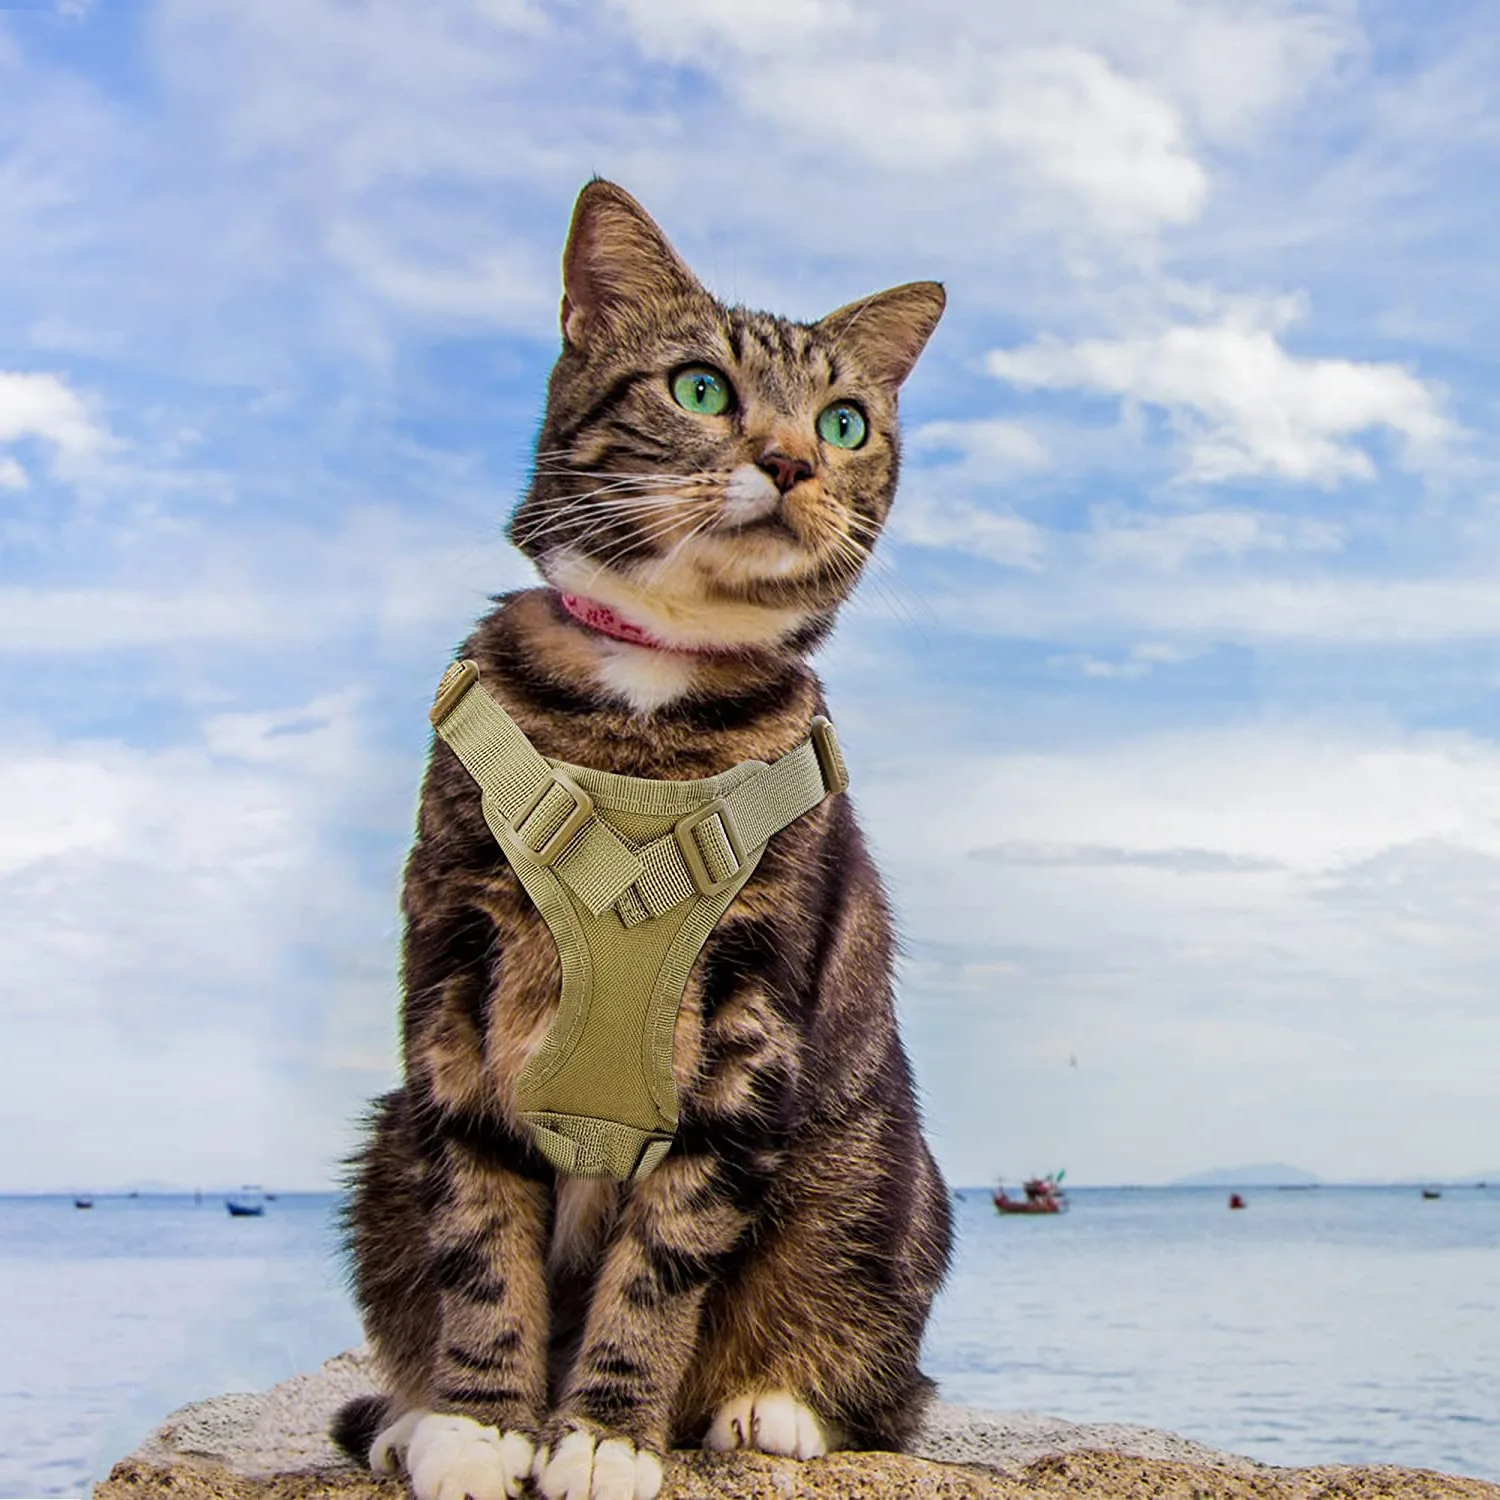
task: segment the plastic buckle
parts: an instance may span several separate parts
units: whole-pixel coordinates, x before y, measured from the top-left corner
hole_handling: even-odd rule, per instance
[[[543,867],[551,867],[594,814],[594,806],[590,797],[562,771],[553,768],[509,826],[537,864]],[[554,786],[559,787],[572,799],[574,806],[559,828],[537,848],[520,830]]]
[[[472,685],[478,682],[480,675],[477,663],[470,658],[449,665],[440,682],[429,717],[434,727],[438,727]]]
[[[717,798],[685,815],[677,822],[673,831],[695,885],[700,894],[707,897],[719,894],[734,884],[744,870],[746,859],[744,845],[724,798]],[[714,815],[718,817],[736,864],[734,869],[721,880],[714,880],[709,871],[694,833],[698,825]]]
[[[670,1149],[674,1139],[673,1134],[658,1134],[649,1135],[643,1145],[629,1180],[633,1182],[641,1181],[657,1167]]]
[[[825,786],[830,794],[846,791],[850,783],[847,767],[841,752],[833,724],[824,716],[815,716],[811,723],[811,736],[816,756]]]

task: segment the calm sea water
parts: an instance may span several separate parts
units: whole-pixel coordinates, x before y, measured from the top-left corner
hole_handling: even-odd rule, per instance
[[[1435,1203],[1406,1188],[1252,1192],[1246,1213],[1228,1213],[1223,1192],[1176,1190],[1075,1190],[1070,1214],[1054,1219],[1000,1219],[977,1189],[956,1203],[960,1236],[955,1271],[930,1324],[927,1364],[949,1398],[998,1409],[1043,1411],[1077,1420],[1122,1420],[1162,1427],[1277,1463],[1387,1461],[1500,1479],[1500,1190],[1451,1189]],[[80,1495],[176,1405],[224,1391],[260,1389],[360,1340],[334,1257],[330,1196],[282,1196],[260,1219],[229,1219],[219,1198],[101,1198],[85,1213],[66,1198],[0,1198],[0,1497]]]

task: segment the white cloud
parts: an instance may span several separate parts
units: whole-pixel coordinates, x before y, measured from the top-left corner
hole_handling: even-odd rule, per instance
[[[63,474],[76,474],[108,445],[108,433],[92,420],[85,402],[59,375],[0,371],[0,443],[14,443],[29,439],[44,442],[54,450],[56,468]],[[15,459],[0,458],[0,488],[24,488],[25,476]]]
[[[0,652],[35,653],[129,649],[192,641],[256,643],[267,646],[326,637],[334,622],[326,605],[307,611],[288,611],[281,600],[241,587],[230,589],[145,590],[120,583],[87,587],[47,587],[24,585],[0,588]]]
[[[1017,582],[951,609],[940,595],[932,598],[933,613],[954,628],[1048,641],[1093,640],[1119,632],[1158,636],[1173,641],[1230,641],[1267,644],[1454,645],[1500,641],[1500,585],[1489,578],[1441,576],[1409,579],[1354,576],[1286,579],[1250,576],[1200,578],[1190,573],[1166,588],[1157,577],[1134,578],[1078,572],[1060,576],[1052,572],[1030,589]]]
[[[1098,55],[1078,48],[1031,49],[1004,60],[996,84],[997,106],[989,124],[996,142],[1018,154],[1037,177],[1073,191],[1097,213],[1102,224],[1127,228],[1185,222],[1198,216],[1208,191],[1207,173],[1191,155],[1177,114],[1169,102],[1140,82],[1124,77]]]
[[[1164,871],[1182,875],[1266,873],[1283,868],[1277,861],[1206,849],[1176,848],[1124,849],[1105,845],[1039,844],[1014,841],[973,850],[970,857],[996,863],[1055,868],[1135,868]]]
[[[204,744],[212,755],[253,765],[284,766],[306,773],[333,776],[343,775],[358,759],[356,708],[364,695],[360,689],[350,689],[318,698],[299,708],[218,714],[210,717],[204,723]]]
[[[1009,471],[1040,469],[1048,466],[1052,457],[1045,443],[1025,423],[1004,419],[942,420],[927,422],[914,429],[906,440],[908,448],[917,453],[956,450],[963,456],[965,471],[978,478],[993,479]]]
[[[1093,588],[1100,580],[1082,575],[1089,568],[1109,571],[1116,579],[1099,597],[1099,604],[1128,597],[1118,581],[1144,570],[1159,573],[1190,571],[1193,565],[1216,559],[1246,559],[1258,554],[1325,555],[1339,552],[1345,544],[1345,528],[1318,518],[1232,508],[1167,513],[1138,509],[1116,502],[1092,508],[1086,531],[1051,530],[1018,514],[1011,506],[985,495],[986,483],[1003,494],[1007,475],[1004,456],[989,460],[983,440],[968,446],[969,457],[961,464],[924,471],[917,481],[916,494],[902,496],[889,526],[893,538],[911,545],[983,557],[1005,565],[1036,569],[1046,562],[1052,564],[1053,589]],[[972,499],[963,495],[959,480],[972,486]]]
[[[795,49],[820,43],[827,45],[858,31],[865,18],[846,0],[765,0],[750,6],[715,0],[685,9],[669,0],[610,0],[610,7],[626,17],[643,46],[653,55],[682,63],[717,57],[727,60],[745,56],[782,60]]]
[[[1364,741],[1310,726],[1300,729],[1242,729],[1141,738],[1098,752],[985,758],[967,772],[983,816],[970,807],[950,823],[921,829],[934,857],[958,858],[996,842],[1014,841],[1142,851],[1187,848],[1270,862],[1306,873],[1323,873],[1424,838],[1442,838],[1500,858],[1500,748],[1461,736]]]
[[[1241,557],[1258,552],[1335,552],[1343,545],[1343,533],[1337,525],[1316,519],[1241,510],[1205,510],[1167,516],[1124,512],[1120,507],[1095,509],[1085,546],[1092,559],[1106,566],[1143,566],[1160,570],[1176,570],[1195,560],[1212,557]]]
[[[1048,666],[1075,670],[1085,678],[1099,680],[1139,680],[1149,675],[1152,669],[1151,663],[1131,658],[1123,660],[1111,660],[1089,655],[1060,655],[1049,658]]]
[[[1140,680],[1152,674],[1158,666],[1175,665],[1193,658],[1196,652],[1162,642],[1143,642],[1132,646],[1122,656],[1110,657],[1079,653],[1057,655],[1049,658],[1048,666],[1072,670],[1088,679]]]
[[[556,269],[538,265],[516,245],[493,247],[456,264],[450,224],[443,233],[411,246],[396,247],[377,240],[375,229],[346,223],[331,227],[326,241],[330,256],[391,304],[423,316],[455,321],[473,328],[497,325],[540,333],[551,329],[556,319]]]
[[[1179,101],[1200,129],[1213,140],[1244,144],[1255,131],[1341,65],[1364,52],[1365,42],[1352,6],[1336,4],[1322,8],[1276,4],[1202,4],[1171,0],[1157,0],[1142,6],[1119,5],[1110,39],[1117,55]]]
[[[1041,567],[1047,548],[1047,533],[1040,527],[1009,510],[959,499],[943,500],[925,496],[902,495],[888,525],[892,538],[913,546],[960,551],[1014,568],[1035,570]]]
[[[1445,411],[1442,392],[1398,364],[1294,356],[1280,344],[1275,324],[1286,321],[1284,305],[1255,317],[1243,309],[1229,312],[1213,323],[1184,324],[1121,339],[1090,338],[1070,345],[1054,339],[989,353],[989,373],[1019,387],[1098,393],[1161,408],[1174,424],[1183,450],[1183,477],[1207,483],[1264,475],[1331,486],[1349,478],[1368,479],[1377,472],[1371,455],[1352,439],[1372,429],[1384,428],[1404,440],[1408,462],[1426,464],[1458,435],[1459,429]]]
[[[879,22],[836,2],[785,0],[769,8],[711,4],[695,9],[696,22],[683,23],[681,10],[654,0],[616,0],[649,55],[703,66],[751,114],[763,118],[795,148],[826,153],[831,143],[893,171],[982,170],[986,162],[1009,170],[1018,184],[1064,194],[1105,228],[1146,231],[1196,218],[1207,194],[1207,174],[1192,155],[1176,107],[1154,87],[1122,73],[1099,53],[1079,44],[1018,45],[984,39],[959,49],[894,46]]]
[[[312,861],[314,830],[300,819],[287,787],[262,775],[218,773],[191,749],[151,754],[108,745],[77,745],[64,751],[8,758],[0,768],[5,943],[10,1014],[49,1013],[60,1021],[95,1016],[129,1024],[152,1024],[154,1016],[111,1010],[127,990],[136,1002],[154,973],[168,1014],[191,1002],[181,986],[191,975],[215,988],[272,981],[285,937],[276,937],[287,882],[301,883]]]

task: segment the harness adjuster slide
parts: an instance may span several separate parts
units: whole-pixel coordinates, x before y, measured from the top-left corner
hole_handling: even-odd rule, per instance
[[[536,863],[543,867],[549,867],[560,857],[583,827],[594,816],[594,805],[591,798],[562,771],[553,768],[511,823],[511,829]],[[538,845],[522,831],[524,825],[554,787],[560,788],[573,802],[572,809],[559,827]]]
[[[812,742],[824,783],[830,794],[845,792],[850,784],[847,767],[841,752],[833,724],[825,716],[814,716],[810,726]]]
[[[429,716],[434,727],[439,726],[471,686],[479,680],[480,674],[477,663],[471,659],[466,659],[450,665],[440,682]]]
[[[705,897],[714,896],[729,888],[739,878],[746,864],[745,849],[738,829],[724,798],[716,798],[687,814],[676,823],[673,832],[696,888]],[[696,829],[712,817],[717,817],[735,862],[735,867],[724,878],[716,880],[709,870],[696,836]]]

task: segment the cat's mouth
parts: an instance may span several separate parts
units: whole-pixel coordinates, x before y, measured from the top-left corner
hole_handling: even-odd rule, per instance
[[[732,469],[723,487],[720,514],[711,531],[720,538],[740,544],[756,541],[774,545],[778,554],[776,571],[782,571],[793,553],[801,555],[814,550],[798,515],[799,502],[797,487],[782,491],[758,465],[746,463]]]
[[[742,537],[759,536],[782,541],[799,547],[803,546],[803,538],[780,508],[769,513],[746,521],[733,521],[719,528],[720,532]]]

